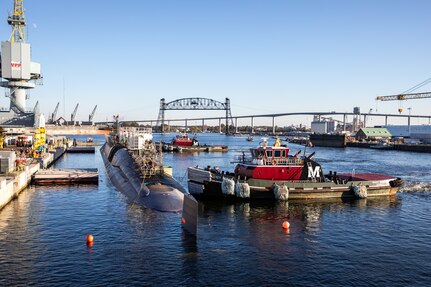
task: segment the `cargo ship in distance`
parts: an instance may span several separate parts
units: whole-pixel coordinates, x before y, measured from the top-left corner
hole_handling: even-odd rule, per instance
[[[269,146],[265,139],[257,148],[250,149],[251,156],[247,157],[243,153],[233,172],[221,171],[217,168],[205,167],[207,168],[193,167],[188,168],[188,178],[189,192],[197,198],[250,199],[274,199],[278,200],[297,199],[344,198],[362,198],[376,196],[392,195],[396,193],[403,182],[400,178],[381,174],[338,174],[334,172],[324,175],[321,165],[313,160],[314,154],[300,157],[300,152],[294,155],[289,155],[289,148],[280,145],[278,139],[273,146]]]
[[[118,122],[115,129],[111,134],[106,136],[106,141],[100,149],[101,155],[109,178],[116,188],[126,196],[130,202],[158,211],[167,212],[178,212],[182,211],[182,218],[181,220],[183,228],[191,234],[196,236],[197,230],[197,214],[198,204],[194,198],[172,177],[171,168],[163,166],[163,162],[162,153],[157,151],[153,141],[151,129],[134,127],[120,128]]]

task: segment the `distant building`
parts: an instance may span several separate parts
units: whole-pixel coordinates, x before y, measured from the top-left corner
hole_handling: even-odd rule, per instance
[[[418,135],[431,135],[431,125],[412,125],[411,124],[410,129],[408,125],[388,125],[382,127],[387,128],[394,138],[395,137],[412,137]]]
[[[311,131],[316,134],[322,134],[331,133],[335,131],[335,122],[333,121],[320,121],[316,120],[311,122]]]
[[[386,128],[361,128],[356,134],[356,139],[359,140],[365,140],[363,139],[370,140],[389,139],[393,136],[391,134]]]

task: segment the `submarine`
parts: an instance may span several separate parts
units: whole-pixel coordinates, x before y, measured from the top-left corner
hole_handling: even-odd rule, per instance
[[[168,169],[163,166],[163,156],[161,152],[157,151],[152,139],[152,132],[151,128],[134,127],[119,127],[117,121],[117,126],[111,134],[106,136],[106,141],[99,150],[101,154],[108,177],[115,187],[126,196],[129,202],[139,205],[143,207],[162,212],[182,212],[182,225],[185,230],[196,236],[198,202],[182,186],[171,174]]]

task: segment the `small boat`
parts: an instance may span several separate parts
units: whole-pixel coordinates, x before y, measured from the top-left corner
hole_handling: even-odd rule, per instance
[[[254,141],[254,140],[253,136],[250,135],[245,139],[250,142],[253,141]]]
[[[293,155],[289,155],[290,149],[277,143],[273,146],[268,146],[265,140],[259,147],[250,149],[251,156],[247,157],[244,153],[240,156],[233,172],[227,172],[214,168],[189,167],[188,172],[188,184],[190,193],[199,199],[212,198],[235,199],[275,199],[279,200],[296,199],[343,198],[353,197],[362,198],[373,196],[391,195],[396,193],[403,182],[400,178],[381,174],[357,174],[353,173],[339,174],[331,171],[325,176],[320,164],[313,160],[315,153],[300,157],[301,150]]]
[[[190,138],[187,133],[183,133],[185,134],[178,135],[172,139],[172,140],[171,144],[175,146],[199,146],[199,143],[196,137]]]

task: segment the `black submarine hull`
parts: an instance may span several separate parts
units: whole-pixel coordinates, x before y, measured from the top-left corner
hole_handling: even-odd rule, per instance
[[[128,151],[127,148],[119,144],[110,145],[107,141],[100,149],[101,155],[109,178],[115,187],[126,196],[129,201],[150,209],[165,212],[180,212],[183,208],[184,194],[188,192],[172,177],[166,174],[153,176],[147,179],[143,180],[139,168]]]

